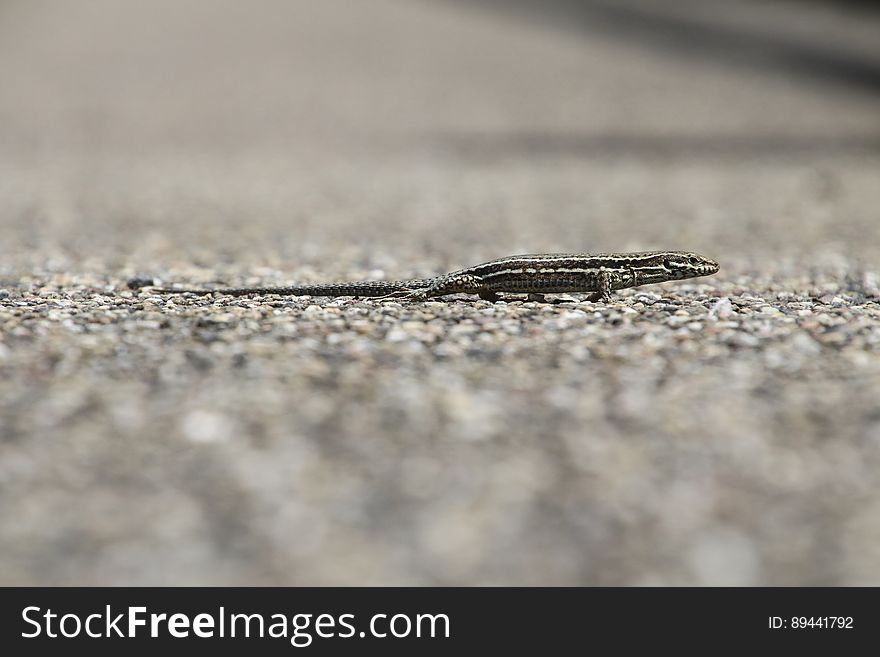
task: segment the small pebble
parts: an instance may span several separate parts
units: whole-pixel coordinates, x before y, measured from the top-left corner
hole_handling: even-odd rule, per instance
[[[137,290],[141,288],[155,285],[155,281],[153,278],[139,277],[134,277],[129,279],[126,283],[127,287],[133,290]]]

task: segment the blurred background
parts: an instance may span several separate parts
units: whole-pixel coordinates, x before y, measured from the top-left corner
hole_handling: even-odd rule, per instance
[[[5,0],[0,7],[0,65],[3,77],[0,170],[6,228],[2,265],[59,263],[97,256],[121,267],[167,262],[169,253],[213,266],[218,256],[237,261],[246,247],[251,266],[330,265],[342,248],[365,267],[386,266],[389,253],[407,269],[456,265],[513,251],[601,249],[688,244],[695,249],[721,243],[756,261],[805,253],[873,254],[878,242],[876,171],[880,66],[877,12],[870,3],[797,2],[465,1],[274,2],[226,3]],[[410,247],[423,241],[436,262]],[[209,238],[222,250],[199,248]],[[620,231],[621,221],[634,221],[633,230]]]
[[[212,346],[198,339],[205,319],[138,306],[131,316],[105,311],[107,335],[80,325],[65,290],[119,291],[135,275],[193,284],[426,276],[513,253],[671,248],[700,251],[723,262],[718,279],[740,295],[813,291],[818,271],[851,281],[877,268],[880,240],[880,12],[871,2],[639,0],[150,0],[0,0],[0,287],[6,307],[0,338],[0,583],[26,584],[880,584],[880,498],[876,493],[880,440],[878,341],[844,356],[824,344],[798,367],[746,341],[716,353],[682,350],[681,387],[641,386],[642,361],[617,347],[651,342],[634,334],[574,368],[565,364],[576,343],[513,342],[504,361],[488,365],[453,350],[425,367],[393,347],[371,365],[339,364],[331,319],[305,343],[290,325],[275,344],[232,333]],[[58,302],[24,319],[14,306],[22,289]],[[630,391],[630,419],[608,418],[602,400]],[[517,393],[515,378],[529,383],[547,398]],[[666,422],[660,435],[644,417]],[[185,337],[165,338],[167,323]]]

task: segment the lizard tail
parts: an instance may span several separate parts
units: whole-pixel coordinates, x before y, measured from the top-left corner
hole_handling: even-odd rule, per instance
[[[161,288],[151,291],[156,294],[186,294],[207,295],[214,294],[230,296],[266,295],[271,294],[285,296],[341,296],[378,297],[397,292],[406,291],[425,287],[430,285],[430,280],[415,279],[403,281],[360,281],[307,285],[300,285],[280,287],[249,287],[237,288],[193,289]]]

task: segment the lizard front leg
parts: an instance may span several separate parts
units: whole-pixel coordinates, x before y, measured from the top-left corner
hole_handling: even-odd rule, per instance
[[[612,279],[611,274],[602,268],[597,274],[596,279],[598,290],[587,297],[587,300],[592,302],[601,301],[604,303],[610,302],[612,297]]]

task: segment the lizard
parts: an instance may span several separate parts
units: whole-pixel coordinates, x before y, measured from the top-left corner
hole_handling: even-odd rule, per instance
[[[720,269],[716,261],[696,253],[681,251],[647,251],[628,253],[528,254],[505,257],[430,278],[395,281],[370,280],[296,285],[283,287],[255,287],[204,289],[160,288],[152,292],[160,294],[213,294],[239,296],[262,294],[298,296],[347,296],[420,301],[452,294],[475,294],[487,301],[499,301],[499,292],[528,294],[531,300],[542,301],[544,293],[591,293],[587,300],[609,302],[614,290],[662,282],[712,275]],[[136,289],[143,286],[141,281],[135,279],[128,285]]]

